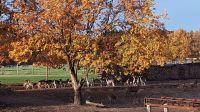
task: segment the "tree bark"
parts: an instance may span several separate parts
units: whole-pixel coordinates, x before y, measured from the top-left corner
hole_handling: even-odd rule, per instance
[[[81,88],[80,87],[77,89],[74,88],[74,105],[82,105],[83,103],[82,97]]]
[[[77,74],[74,69],[75,69],[74,66],[73,66],[69,64],[69,69],[71,73],[70,75],[72,82],[72,86],[74,90],[74,105],[80,105],[84,104],[84,100],[83,100],[81,91],[82,87],[82,86],[84,82],[83,80],[78,81]]]
[[[84,101],[82,97],[82,91],[81,91],[83,83],[82,84],[82,80],[78,81],[73,74],[71,74],[72,82],[73,85],[72,86],[74,90],[74,105],[80,105],[84,104]]]
[[[84,73],[85,76],[88,80],[89,76],[90,69],[86,69],[84,72]]]

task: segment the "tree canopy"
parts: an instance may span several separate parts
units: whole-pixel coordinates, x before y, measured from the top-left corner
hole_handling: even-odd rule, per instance
[[[198,61],[200,58],[200,30],[193,32],[190,33],[191,37],[191,43],[190,47],[191,51],[191,58],[196,58]]]

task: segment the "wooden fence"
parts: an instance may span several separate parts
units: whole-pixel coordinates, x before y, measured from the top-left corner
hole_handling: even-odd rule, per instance
[[[66,70],[62,68],[58,69],[48,68],[48,69],[44,67],[37,67],[30,65],[13,65],[15,66],[11,65],[13,66],[1,66],[0,69],[0,75],[47,75],[45,74],[51,75],[55,75],[59,74],[60,75],[64,75],[66,74]]]

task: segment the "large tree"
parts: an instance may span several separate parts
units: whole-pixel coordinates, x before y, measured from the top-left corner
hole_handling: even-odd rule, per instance
[[[91,37],[90,33],[93,25],[92,25],[95,18],[93,20],[93,16],[96,16],[101,5],[101,1],[95,1],[96,3],[92,1],[88,1],[60,0],[51,0],[45,1],[41,0],[35,1],[25,1],[15,0],[15,8],[19,11],[13,15],[16,21],[16,27],[18,36],[18,40],[12,44],[13,48],[9,55],[18,62],[25,62],[30,60],[34,63],[49,66],[60,65],[58,66],[67,64],[68,69],[71,73],[70,74],[75,94],[74,97],[74,104],[78,105],[82,104],[81,97],[81,88],[83,84],[82,80],[79,81],[77,72],[81,59],[88,53],[92,52],[90,48],[90,43]],[[90,8],[92,12],[94,9],[95,11],[89,15]]]

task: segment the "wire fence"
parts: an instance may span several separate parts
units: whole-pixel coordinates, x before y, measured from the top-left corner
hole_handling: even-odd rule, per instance
[[[47,73],[47,68],[43,67],[37,67],[30,65],[19,65],[21,66],[16,65],[12,65],[10,66],[2,66],[0,69],[0,75],[46,75]],[[61,68],[57,69],[53,68],[48,68],[48,75],[66,75],[67,73],[65,69]]]
[[[63,80],[70,79],[70,73],[69,71],[65,69],[63,69],[67,67],[59,68],[48,68],[48,70],[47,69],[46,67],[38,67],[30,65],[19,65],[21,66],[16,65],[13,65],[9,66],[1,66],[0,69],[0,82],[4,84],[21,84],[26,80],[30,80],[34,82],[38,82],[40,80],[57,80],[61,79]],[[83,75],[84,77],[84,71],[85,70],[82,69],[78,70],[78,76],[79,80]],[[93,71],[89,73],[89,78],[94,78],[96,77]],[[47,71],[48,71],[48,75],[47,76]]]

